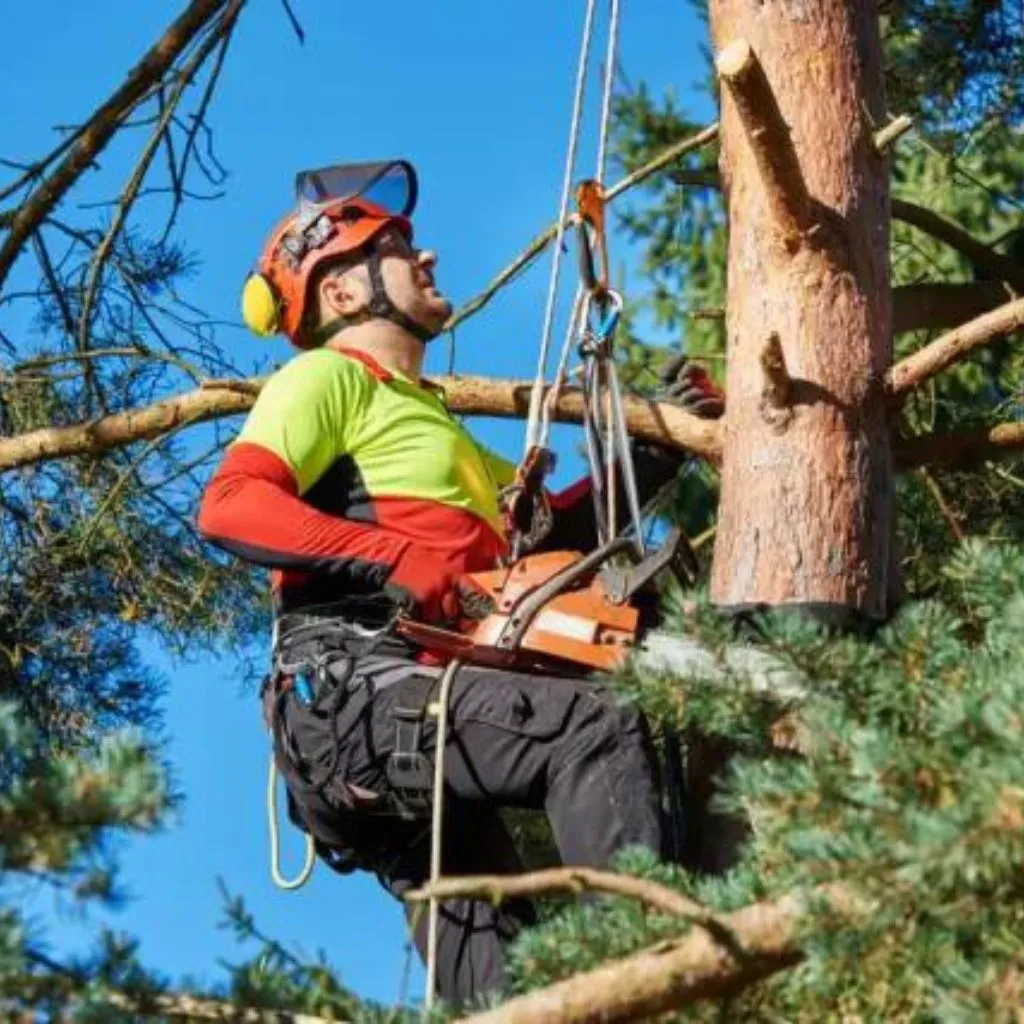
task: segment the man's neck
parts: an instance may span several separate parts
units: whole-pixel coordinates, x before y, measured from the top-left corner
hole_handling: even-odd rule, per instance
[[[364,324],[355,325],[335,335],[325,343],[329,348],[357,350],[371,357],[387,370],[399,373],[416,383],[420,380],[424,354],[424,345],[405,331],[390,324],[383,325],[378,322],[371,321]]]

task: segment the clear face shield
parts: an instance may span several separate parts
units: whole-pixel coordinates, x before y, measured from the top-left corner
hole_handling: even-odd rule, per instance
[[[410,217],[416,206],[418,191],[417,175],[412,164],[403,160],[338,165],[298,172],[295,183],[300,222],[309,224],[327,207],[349,199],[360,199],[373,204],[396,216]]]

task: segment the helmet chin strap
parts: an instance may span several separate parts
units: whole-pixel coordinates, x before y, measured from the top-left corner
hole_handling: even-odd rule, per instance
[[[371,287],[370,301],[365,311],[352,317],[338,316],[322,326],[313,334],[312,339],[316,345],[321,345],[340,330],[373,319],[385,319],[395,324],[412,335],[425,345],[435,337],[437,333],[417,322],[397,307],[388,295],[383,277],[381,255],[375,250],[371,250],[364,262],[368,271]]]

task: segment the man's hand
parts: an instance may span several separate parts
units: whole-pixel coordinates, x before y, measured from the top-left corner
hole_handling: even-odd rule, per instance
[[[659,384],[654,394],[657,400],[677,405],[696,416],[707,419],[718,419],[723,415],[725,407],[724,394],[713,382],[705,369],[681,353],[668,359],[659,371]]]
[[[421,621],[435,624],[450,623],[462,618],[482,619],[493,610],[493,601],[456,567],[446,555],[412,543],[406,550],[396,564],[384,587],[385,591]]]

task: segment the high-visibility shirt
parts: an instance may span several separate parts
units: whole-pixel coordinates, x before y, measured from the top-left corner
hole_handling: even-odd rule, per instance
[[[379,591],[397,559],[414,543],[444,554],[461,572],[493,568],[507,552],[498,491],[513,480],[516,467],[479,444],[448,410],[441,389],[385,369],[364,353],[321,348],[296,356],[269,379],[205,493],[199,528],[213,542],[256,563],[271,567],[280,610]]]

